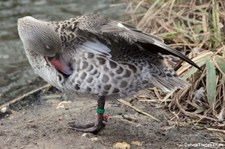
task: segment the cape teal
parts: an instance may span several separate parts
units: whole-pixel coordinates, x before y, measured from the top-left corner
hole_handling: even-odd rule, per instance
[[[104,121],[104,114],[105,97],[110,99],[127,97],[135,94],[139,91],[151,87],[156,87],[166,92],[180,88],[184,88],[189,85],[186,81],[179,77],[176,73],[166,62],[163,55],[173,55],[187,62],[196,68],[200,69],[195,63],[178,51],[169,47],[159,38],[145,33],[132,26],[119,21],[112,20],[107,17],[99,15],[86,15],[63,21],[51,22],[40,20],[27,16],[18,20],[18,29],[19,35],[23,43],[26,54],[29,61],[35,72],[46,81],[60,90],[74,94],[74,96],[85,96],[98,97],[97,118],[96,122],[82,126],[75,123],[70,123],[71,127],[79,131],[97,133],[105,126]]]

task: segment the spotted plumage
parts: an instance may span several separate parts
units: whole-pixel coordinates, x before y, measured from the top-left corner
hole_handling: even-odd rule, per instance
[[[121,22],[115,21],[103,16],[97,15],[87,15],[70,19],[65,21],[49,22],[35,19],[31,17],[25,17],[18,20],[18,29],[20,37],[23,43],[29,61],[35,72],[48,82],[59,89],[76,95],[102,97],[111,98],[126,97],[134,94],[143,89],[156,86],[164,91],[169,91],[178,88],[184,88],[189,84],[177,76],[175,72],[165,61],[163,54],[176,56],[196,67],[199,68],[196,64],[176,50],[173,49],[166,45],[158,38],[154,36],[146,34],[136,28]]]

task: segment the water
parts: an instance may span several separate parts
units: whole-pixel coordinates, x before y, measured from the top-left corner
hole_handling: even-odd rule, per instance
[[[28,16],[32,16],[36,18],[47,20],[64,20],[79,15],[91,13],[96,13],[103,14],[109,16],[113,18],[121,18],[124,13],[127,4],[122,2],[122,0],[60,0],[0,0],[0,105],[9,101],[13,99],[32,89],[44,84],[44,81],[38,78],[38,76],[34,74],[26,58],[22,43],[19,38],[17,31],[17,19],[21,17]],[[120,5],[113,5],[120,3]]]

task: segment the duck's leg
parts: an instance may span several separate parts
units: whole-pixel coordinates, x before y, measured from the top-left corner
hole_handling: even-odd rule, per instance
[[[104,111],[105,101],[105,97],[101,96],[103,97],[99,97],[98,102],[97,108],[96,110],[97,114],[97,118],[95,123],[91,123],[83,125],[79,125],[74,123],[74,122],[69,123],[69,124],[71,128],[76,130],[79,131],[88,133],[92,133],[97,134],[101,129],[105,127],[105,125],[103,121],[105,121],[104,114],[103,116],[105,109]]]

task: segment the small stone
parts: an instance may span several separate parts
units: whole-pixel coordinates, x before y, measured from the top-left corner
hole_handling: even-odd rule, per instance
[[[8,113],[10,113],[10,109],[7,107],[3,107],[1,110],[2,115],[3,114]]]
[[[137,141],[132,141],[131,144],[139,146],[142,146],[143,142]]]
[[[28,120],[28,123],[30,123],[34,122],[34,120]]]
[[[94,137],[89,139],[94,142],[95,142],[99,140],[97,137]]]
[[[90,133],[84,133],[83,132],[82,137],[90,138],[94,138],[94,135]]]
[[[86,133],[82,134],[82,137],[87,137],[88,135],[89,134]]]

